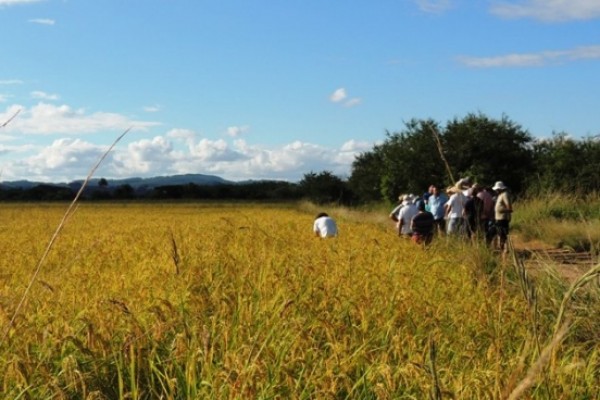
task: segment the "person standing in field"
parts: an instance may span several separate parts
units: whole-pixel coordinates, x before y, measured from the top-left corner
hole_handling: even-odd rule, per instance
[[[499,238],[499,247],[501,251],[504,251],[509,231],[510,222],[513,210],[512,206],[512,202],[508,193],[508,189],[502,181],[497,181],[492,189],[498,193],[495,204],[495,219],[494,228],[488,236],[488,242],[490,244],[496,234]]]
[[[477,195],[483,202],[483,207],[481,221],[482,231],[487,237],[487,232],[489,231],[490,227],[494,220],[494,200],[490,192],[492,188],[486,187],[482,187],[482,190],[479,191]]]
[[[337,236],[338,232],[337,225],[335,221],[330,217],[329,217],[327,213],[321,212],[315,218],[313,225],[313,231],[317,237],[326,238],[333,237]]]
[[[395,222],[396,222],[396,229],[399,235],[400,235],[399,219],[398,218],[399,213],[403,206],[403,202],[405,195],[400,194],[398,198],[399,202],[399,204],[390,212],[389,217],[389,218]]]
[[[470,195],[467,199],[464,205],[464,211],[466,226],[466,232],[468,237],[471,238],[475,235],[480,235],[483,231],[481,222],[482,220],[484,203],[482,199],[478,197],[478,193],[482,190],[478,184],[474,184],[470,190]]]
[[[418,244],[423,244],[427,245],[430,244],[433,238],[434,226],[434,217],[432,213],[426,210],[425,202],[421,201],[417,204],[418,213],[412,218],[411,225],[412,235],[411,240]]]
[[[464,212],[465,197],[462,192],[461,188],[454,186],[448,188],[447,191],[450,195],[449,199],[445,205],[446,216],[448,221],[447,228],[447,233],[450,235],[456,235],[464,233],[464,220],[463,216]]]
[[[429,189],[430,196],[428,198],[428,207],[430,211],[434,218],[435,231],[439,233],[444,234],[446,229],[445,210],[445,205],[448,200],[448,198],[445,193],[441,192],[436,185],[431,185]]]
[[[399,233],[400,236],[410,237],[412,234],[411,223],[412,219],[418,212],[416,205],[413,202],[413,198],[409,195],[404,196],[403,206],[398,215],[398,219]]]

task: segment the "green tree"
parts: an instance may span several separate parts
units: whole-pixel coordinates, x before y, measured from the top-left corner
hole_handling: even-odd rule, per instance
[[[565,132],[555,133],[551,139],[542,139],[535,142],[533,146],[533,158],[536,172],[530,180],[531,192],[537,192],[551,190],[574,191],[600,191],[600,136],[587,138],[579,141],[569,137]]]
[[[391,201],[395,201],[400,193],[410,192],[419,194],[428,188],[430,184],[442,184],[449,181],[444,164],[439,152],[436,135],[439,129],[438,124],[431,120],[418,120],[414,119],[406,123],[403,131],[392,133],[387,132],[385,141],[381,144],[375,146],[371,152],[361,154],[353,164],[350,180],[354,187],[361,188],[354,191],[362,197],[366,193],[371,200],[375,198],[374,193],[377,187],[381,198]]]
[[[348,182],[350,188],[362,202],[380,201],[382,198],[381,187],[381,179],[383,172],[383,163],[382,152],[377,145],[373,150],[361,153],[355,159],[352,164],[352,173]]]
[[[331,202],[344,203],[348,202],[350,197],[350,193],[344,181],[329,171],[323,171],[317,174],[317,173],[311,171],[310,173],[304,174],[303,179],[299,182],[300,192],[310,200],[318,204],[331,203]]]
[[[532,171],[533,161],[531,146],[533,140],[529,133],[505,116],[500,120],[491,119],[480,113],[470,114],[460,120],[456,118],[448,123],[441,137],[441,142],[449,164],[456,178],[468,176],[477,181],[484,184],[492,184],[500,179],[514,191],[518,192],[522,190]]]

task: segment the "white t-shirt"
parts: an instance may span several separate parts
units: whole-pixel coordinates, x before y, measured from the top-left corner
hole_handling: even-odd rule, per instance
[[[329,237],[333,237],[337,236],[337,226],[335,222],[332,218],[327,216],[324,216],[319,218],[315,219],[313,226],[313,232],[319,234],[322,238]]]
[[[398,215],[398,220],[402,222],[401,234],[409,234],[412,232],[411,227],[411,222],[413,217],[418,213],[418,209],[416,205],[412,203],[406,203],[405,201],[405,206],[401,209]]]
[[[461,193],[453,193],[446,204],[449,208],[448,218],[462,218],[463,214],[464,204],[466,200],[465,196]]]

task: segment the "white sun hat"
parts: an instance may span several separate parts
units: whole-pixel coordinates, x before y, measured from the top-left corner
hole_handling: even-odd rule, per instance
[[[501,181],[497,181],[493,187],[492,189],[495,190],[506,190],[507,188],[503,182]]]

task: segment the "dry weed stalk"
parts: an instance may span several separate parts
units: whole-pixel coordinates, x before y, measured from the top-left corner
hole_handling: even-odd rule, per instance
[[[21,111],[21,109],[18,109],[9,119],[2,124],[1,123],[0,128],[3,128],[9,124]]]
[[[555,336],[559,328],[561,323],[564,316],[567,304],[576,291],[582,288],[597,277],[600,277],[600,264],[598,264],[592,268],[573,283],[569,289],[565,294],[562,301],[557,318],[554,330]]]
[[[444,163],[445,166],[450,179],[452,183],[456,182],[454,179],[451,169],[444,154],[442,145],[441,140],[440,140],[438,131],[429,123],[427,123],[427,125],[431,131],[436,142],[436,145],[441,158]]]
[[[111,145],[91,169],[78,192],[64,214],[62,219],[51,238],[44,252],[39,260],[32,276],[8,324],[2,337],[2,342],[4,342],[8,335],[20,310],[38,275],[44,262],[63,228],[67,220],[74,211],[76,204],[88,183],[101,163],[115,146],[132,128],[130,127],[123,132]]]

